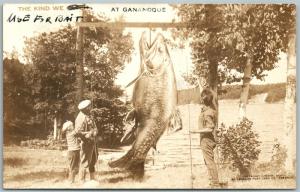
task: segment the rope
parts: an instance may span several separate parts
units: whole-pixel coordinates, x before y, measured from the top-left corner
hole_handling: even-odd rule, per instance
[[[190,165],[191,181],[191,189],[193,189],[193,168],[192,153],[192,145],[191,141],[192,143],[190,128],[190,103],[188,103],[188,121],[189,137],[189,144],[190,154],[189,152],[190,156]],[[187,61],[187,57],[185,54],[186,65],[187,63],[186,67],[187,65],[187,76],[189,75],[188,70],[189,72],[189,66]],[[190,100],[190,94],[188,91],[188,97]]]

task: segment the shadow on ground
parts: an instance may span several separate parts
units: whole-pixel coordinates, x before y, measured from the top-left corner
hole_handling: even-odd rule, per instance
[[[28,160],[24,159],[25,158],[15,157],[7,157],[9,158],[4,158],[3,164],[6,166],[16,167],[20,167],[25,165],[28,164]]]
[[[55,180],[62,180],[67,178],[67,173],[64,171],[39,171],[37,172],[33,172],[24,174],[20,174],[9,177],[4,180],[9,181],[18,181],[35,180],[45,180],[45,178],[49,178],[49,180],[53,180],[51,179],[55,178]]]

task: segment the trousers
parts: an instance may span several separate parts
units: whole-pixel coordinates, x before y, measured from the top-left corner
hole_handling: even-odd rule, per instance
[[[68,155],[69,167],[69,174],[72,174],[76,175],[77,174],[79,170],[80,156],[80,151],[78,150],[74,150],[72,151],[68,151]]]
[[[83,142],[85,143],[82,143],[80,152],[81,164],[81,169],[88,169],[90,173],[94,173],[95,171],[95,165],[97,161],[98,157],[98,153],[96,143],[94,142],[88,142],[90,143]]]
[[[213,182],[219,182],[218,173],[216,165],[214,161],[214,150],[216,146],[215,140],[210,137],[204,137],[200,139],[200,145],[203,155],[205,163],[207,167],[210,179]]]

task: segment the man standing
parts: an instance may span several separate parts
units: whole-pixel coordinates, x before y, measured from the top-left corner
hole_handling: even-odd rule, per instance
[[[90,180],[94,180],[95,178],[95,165],[97,161],[98,155],[97,147],[96,142],[96,137],[98,133],[98,131],[95,123],[90,114],[91,108],[91,101],[89,100],[85,100],[81,102],[80,102],[78,106],[78,108],[80,111],[75,121],[75,131],[79,133],[80,131],[84,136],[85,137],[81,137],[81,145],[80,156],[81,160],[80,167],[80,178],[81,182],[84,182],[85,180],[87,169],[89,170],[90,176]]]

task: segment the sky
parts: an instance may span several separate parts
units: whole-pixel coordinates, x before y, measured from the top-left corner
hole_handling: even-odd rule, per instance
[[[43,15],[43,17],[51,16],[53,20],[57,15],[71,16],[72,13],[74,17],[80,14],[79,10],[70,11],[66,9],[67,4],[5,4],[3,8],[3,50],[6,52],[11,52],[15,49],[19,53],[22,61],[25,37],[31,37],[43,32],[55,31],[67,25],[67,23],[52,22],[52,24],[44,22],[38,22],[34,23],[33,20],[36,15]],[[176,16],[176,12],[167,4],[116,4],[90,4],[94,12],[101,15],[104,15],[113,21],[121,16],[128,22],[171,22]],[[115,83],[124,87],[136,77],[139,69],[140,60],[138,44],[141,35],[144,30],[150,35],[149,28],[126,28],[125,33],[131,32],[134,43],[134,53],[133,51],[131,62],[125,64],[125,68],[118,76]],[[190,73],[192,68],[191,53],[190,47],[186,46],[186,49],[169,49],[170,54],[174,67],[178,89],[182,89],[190,86],[183,80],[182,75],[184,73]],[[285,54],[280,54],[280,61],[276,64],[277,68],[267,73],[268,75],[265,79],[265,81],[261,81],[254,79],[250,82],[254,84],[261,84],[285,82],[286,80],[286,69],[287,63]],[[27,22],[7,22],[11,14],[16,15],[22,18],[26,15],[30,13],[30,20]],[[131,8],[150,8],[157,11],[155,12],[130,12]],[[170,33],[157,28],[156,32],[150,32],[153,40],[159,31],[166,37],[170,37]],[[128,93],[132,91],[132,86],[127,89]],[[60,8],[61,5],[62,10],[53,10]]]

